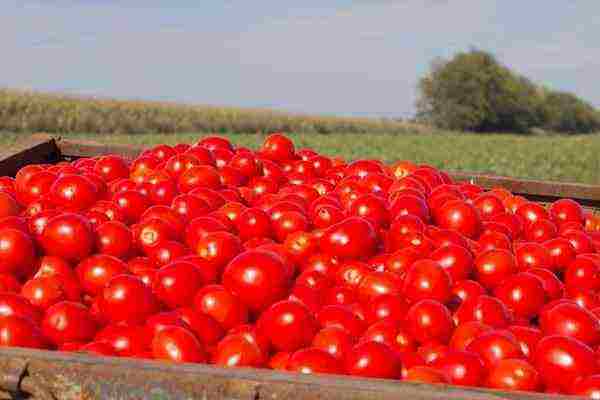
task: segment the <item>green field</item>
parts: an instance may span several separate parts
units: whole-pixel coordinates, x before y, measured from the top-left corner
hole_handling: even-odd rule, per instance
[[[298,134],[292,136],[298,148],[310,147],[329,155],[341,156],[348,159],[375,158],[391,161],[405,159],[434,165],[446,169],[491,173],[516,177],[600,184],[600,135],[570,136],[536,136],[530,137],[504,134],[486,135],[462,134],[354,135],[334,134],[328,135]],[[202,134],[183,133],[167,135],[94,135],[72,134],[67,137],[99,141],[107,143],[129,143],[149,146],[158,143],[194,142],[200,138]],[[228,135],[235,144],[256,148],[263,141],[264,135]],[[2,145],[13,143],[25,134],[1,133]]]

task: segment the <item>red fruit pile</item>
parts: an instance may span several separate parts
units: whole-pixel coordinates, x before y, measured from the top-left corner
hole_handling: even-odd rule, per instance
[[[212,363],[223,367],[254,366],[306,373],[327,373],[484,387],[600,396],[600,232],[598,219],[572,200],[560,200],[546,207],[500,189],[486,191],[473,184],[455,183],[447,174],[431,167],[401,161],[390,166],[375,160],[344,161],[323,156],[310,149],[296,150],[291,140],[277,133],[268,137],[259,151],[236,147],[224,138],[206,137],[194,145],[156,146],[130,162],[114,154],[51,165],[28,165],[13,178],[0,177],[0,345],[76,351],[103,355],[162,359],[174,362]]]

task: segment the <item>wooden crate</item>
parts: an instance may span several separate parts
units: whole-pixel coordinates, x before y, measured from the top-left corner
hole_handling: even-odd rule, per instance
[[[75,353],[67,353],[15,348],[0,348],[0,398],[69,399],[207,399],[237,400],[282,399],[412,400],[435,400],[570,399],[574,397],[530,393],[510,392],[442,385],[431,385],[389,380],[367,379],[327,375],[305,375],[250,368],[226,369],[200,364],[177,364],[124,358],[98,357]],[[0,175],[14,175],[22,166],[33,163],[49,163],[113,153],[132,159],[143,150],[138,147],[56,139],[42,135],[35,135],[30,139],[0,153]],[[486,187],[502,187],[531,199],[547,202],[563,197],[572,198],[587,206],[596,207],[600,205],[600,186],[534,181],[474,174],[453,173],[455,179],[474,182]]]

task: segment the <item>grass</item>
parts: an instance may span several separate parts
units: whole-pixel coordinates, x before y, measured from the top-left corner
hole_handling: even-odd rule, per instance
[[[347,159],[376,158],[390,162],[395,160],[404,159],[430,164],[449,170],[458,170],[497,174],[525,178],[600,184],[600,135],[564,136],[537,136],[529,137],[505,134],[484,135],[464,134],[457,134],[355,135],[334,134],[328,135],[300,134],[291,135],[298,148],[310,147],[329,155],[341,156]],[[127,143],[148,146],[159,143],[173,144],[183,142],[192,143],[198,140],[203,134],[191,133],[182,133],[169,135],[150,134],[136,135],[106,135],[73,134],[69,138],[87,139],[108,143]],[[255,148],[263,141],[265,135],[254,134],[250,135],[227,135],[235,144]],[[0,144],[4,145],[13,143],[23,136],[19,134],[3,133],[0,137]]]

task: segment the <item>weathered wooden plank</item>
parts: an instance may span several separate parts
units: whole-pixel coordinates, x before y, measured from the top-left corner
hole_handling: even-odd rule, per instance
[[[44,163],[53,163],[59,161],[60,155],[58,148],[54,139],[34,136],[20,142],[6,149],[0,150],[0,175],[9,176],[13,176],[17,173],[19,169],[26,165]]]
[[[430,385],[389,380],[367,379],[328,375],[307,375],[248,368],[225,369],[203,364],[178,364],[122,358],[97,357],[81,354],[54,352],[3,347],[0,351],[0,369],[4,374],[0,379],[0,389],[31,393],[36,391],[37,398],[44,397],[68,400],[73,399],[191,399],[292,399],[304,400],[323,399],[361,400],[535,400],[567,400],[573,397],[517,392],[508,392],[443,385]]]
[[[592,185],[576,183],[558,182],[523,179],[519,179],[510,177],[485,175],[468,172],[452,172],[451,176],[456,179],[462,181],[469,181],[487,187],[503,187],[516,193],[532,194],[542,196],[566,197],[571,196],[593,200],[600,199],[600,185]]]
[[[118,154],[129,159],[133,159],[139,155],[144,149],[142,146],[105,144],[92,141],[86,141],[58,140],[57,144],[63,157],[68,158],[97,157],[96,156],[111,154]]]

